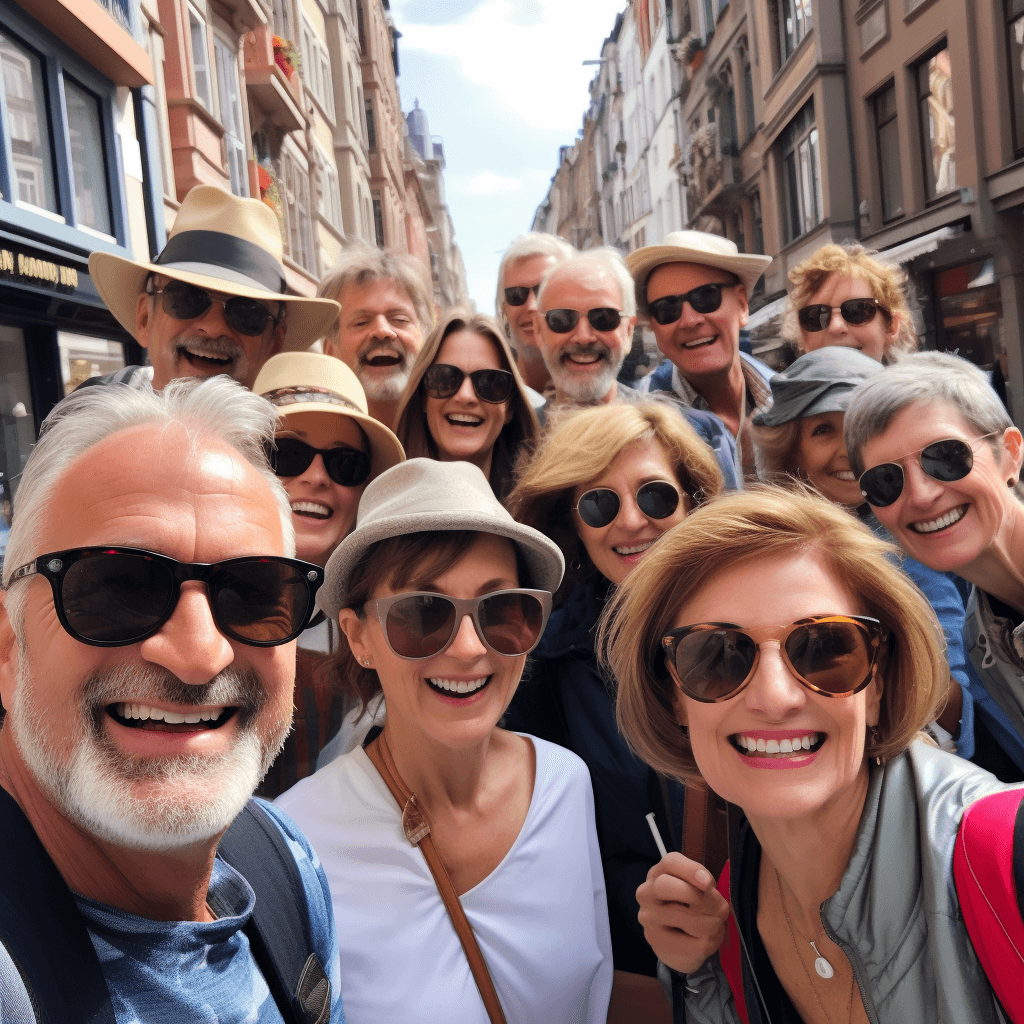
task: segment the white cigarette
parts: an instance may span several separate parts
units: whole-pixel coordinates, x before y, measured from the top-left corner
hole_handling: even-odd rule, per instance
[[[655,820],[655,815],[653,811],[646,815],[646,819],[649,825],[653,837],[661,857],[665,857],[668,853]]]

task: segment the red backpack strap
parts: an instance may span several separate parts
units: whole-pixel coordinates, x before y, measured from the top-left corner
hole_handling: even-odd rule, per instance
[[[720,963],[728,981],[732,992],[737,1013],[743,1024],[748,1024],[749,1020],[745,1000],[743,980],[741,944],[736,919],[731,906],[730,881],[730,862],[727,860],[719,878],[718,889],[730,905],[730,911],[727,921],[727,933],[719,952]]]
[[[1014,1024],[1024,1024],[1024,858],[1024,789],[1014,789],[988,796],[971,805],[964,813],[954,849],[954,879],[961,908],[971,941],[990,983],[1004,1010]]]

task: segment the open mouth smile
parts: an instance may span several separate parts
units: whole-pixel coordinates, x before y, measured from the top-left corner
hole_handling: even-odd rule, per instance
[[[634,545],[613,547],[613,550],[619,555],[625,557],[644,553],[652,547],[655,542],[652,538],[652,540],[642,542]]]
[[[734,734],[729,737],[729,741],[735,749],[745,757],[757,759],[785,759],[798,758],[818,752],[826,739],[826,734],[818,732],[797,733],[778,739],[774,738],[768,739],[745,734]]]
[[[456,428],[477,428],[485,422],[482,418],[467,414],[454,413],[452,414],[446,414],[444,418],[450,425]]]
[[[403,360],[402,355],[390,347],[372,349],[361,357],[360,361],[363,365],[375,368],[391,368],[400,365]]]
[[[234,707],[220,707],[204,708],[186,712],[175,712],[138,703],[120,702],[105,706],[105,711],[116,723],[129,728],[178,732],[193,732],[198,728],[204,730],[211,730],[220,728],[234,716],[238,709]]]
[[[196,369],[215,373],[225,370],[235,362],[235,356],[224,352],[222,349],[213,348],[196,343],[190,343],[178,347],[179,356]]]
[[[333,509],[327,506],[317,502],[307,501],[292,501],[291,508],[293,514],[306,518],[321,521],[326,520],[332,517],[334,513]]]
[[[427,683],[431,688],[449,698],[467,698],[480,692],[490,681],[492,676],[488,675],[471,680],[452,680],[444,678],[427,678]]]
[[[856,482],[856,477],[852,471],[848,470],[837,470],[830,473],[832,477],[842,482]]]
[[[689,350],[707,346],[713,344],[718,340],[718,335],[698,339],[689,342],[683,343],[681,347]]]
[[[909,523],[909,529],[921,534],[931,534],[947,528],[960,521],[967,512],[969,505],[964,504],[933,520]]]

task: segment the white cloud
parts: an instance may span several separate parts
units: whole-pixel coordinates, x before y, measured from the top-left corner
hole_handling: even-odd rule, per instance
[[[485,196],[500,195],[518,191],[522,188],[524,183],[522,179],[503,175],[488,171],[483,171],[470,177],[460,176],[455,177],[449,184],[449,190],[472,196]]]

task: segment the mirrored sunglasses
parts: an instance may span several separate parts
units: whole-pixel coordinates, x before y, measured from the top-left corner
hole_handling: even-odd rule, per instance
[[[881,311],[887,316],[892,315],[876,298],[855,298],[844,301],[837,308],[824,304],[812,304],[799,309],[798,320],[801,328],[812,333],[826,330],[831,322],[833,310],[838,308],[844,321],[851,326],[863,325],[874,319],[876,312]]]
[[[619,513],[621,502],[619,494],[611,488],[596,488],[583,493],[574,509],[584,523],[593,528],[603,528],[612,523]],[[666,481],[652,481],[640,486],[635,495],[636,505],[647,518],[658,520],[668,518],[676,511],[680,500],[680,493],[674,485]]]
[[[468,374],[459,367],[453,365],[435,363],[426,370],[423,379],[423,386],[427,395],[436,399],[447,399],[456,394],[461,387],[466,376],[470,378],[475,393],[480,400],[493,404],[499,404],[509,400],[513,389],[514,378],[511,372],[499,369],[479,369]]]
[[[595,331],[602,332],[612,331],[618,328],[621,320],[626,314],[611,307],[597,307],[587,311],[586,316],[590,325]],[[559,308],[550,310],[544,314],[545,321],[552,332],[562,334],[568,333],[575,329],[580,319],[581,314],[579,310]]]
[[[161,288],[148,288],[146,293],[161,296],[163,311],[176,320],[191,320],[205,315],[215,301],[222,304],[225,322],[233,329],[246,336],[261,335],[269,323],[278,321],[282,314],[274,315],[266,304],[258,300],[240,296],[231,296],[224,299],[214,297],[208,290],[184,282],[173,281]]]
[[[652,318],[660,325],[674,324],[681,316],[684,303],[688,302],[696,313],[703,314],[715,312],[720,308],[722,300],[722,288],[738,287],[737,283],[712,283],[700,286],[682,294],[665,296],[649,302],[648,307]]]
[[[506,302],[511,306],[520,306],[525,304],[531,290],[536,298],[539,293],[540,283],[530,287],[522,286],[517,286],[509,287],[504,289],[504,294]]]
[[[277,437],[273,444],[268,444],[265,450],[271,466],[278,477],[297,477],[307,470],[317,455],[322,457],[325,469],[331,480],[342,486],[352,487],[360,485],[366,481],[371,472],[371,458],[365,453],[347,446],[341,446],[328,449],[315,448],[296,438]]]
[[[673,629],[662,636],[661,645],[671,676],[682,693],[700,702],[713,703],[731,699],[743,689],[754,675],[763,643],[777,641],[786,664],[801,684],[816,693],[829,697],[848,697],[865,688],[871,679],[888,632],[877,619],[861,616],[811,616],[772,632],[759,641],[741,627],[726,623],[701,623]]]

